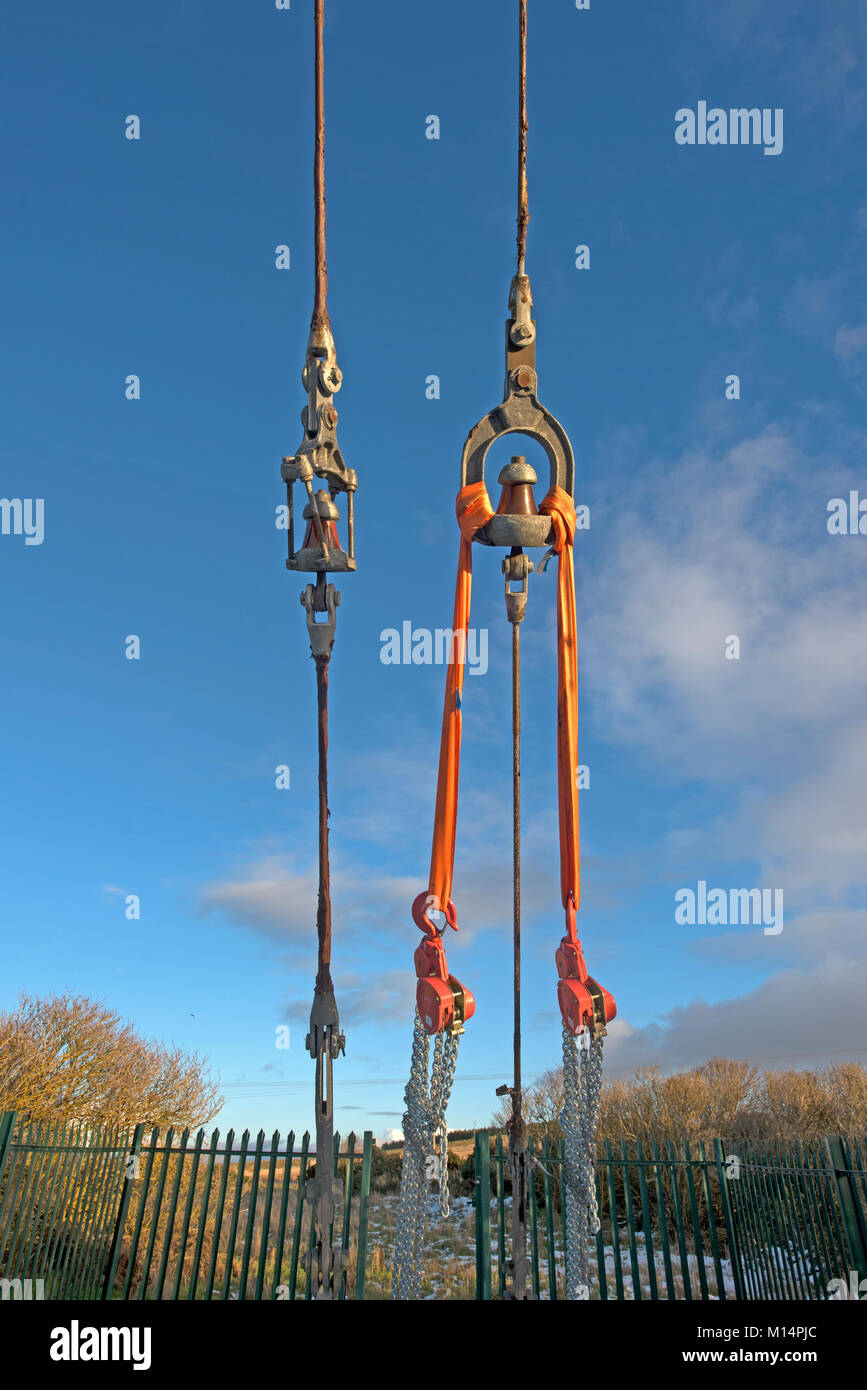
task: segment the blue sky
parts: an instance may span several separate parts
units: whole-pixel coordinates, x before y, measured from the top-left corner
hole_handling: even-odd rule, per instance
[[[534,291],[541,397],[570,433],[591,525],[577,544],[581,703],[583,901],[579,927],[590,966],[619,1002],[606,1054],[611,1076],[647,1063],[679,1068],[721,1053],[776,1065],[867,1058],[865,912],[867,742],[864,536],[829,536],[827,502],[863,487],[867,377],[864,10],[855,3],[638,4],[530,0],[529,270]],[[103,998],[144,1032],[207,1055],[224,1083],[223,1125],[303,1130],[312,1118],[312,1064],[303,1049],[315,961],[315,688],[296,576],[285,573],[279,462],[300,443],[301,371],[311,304],[311,4],[47,4],[7,15],[3,63],[5,310],[1,495],[45,500],[44,543],[1,535],[3,774],[0,815],[4,945],[0,1003],[68,988]],[[381,630],[449,624],[457,550],[453,505],[465,433],[502,395],[502,327],[514,257],[514,6],[328,1],[327,64],[330,305],[344,383],[339,402],[342,452],[358,473],[357,574],[344,577],[331,679],[331,787],[336,986],[349,1046],[337,1069],[339,1128],[399,1127],[413,1010],[411,899],[426,884],[444,670],[381,663]],[[489,629],[489,671],[466,681],[461,812],[455,891],[463,931],[448,944],[451,967],[476,993],[449,1115],[453,1127],[488,1120],[511,1058],[509,650],[498,555],[477,552],[472,625]],[[561,1051],[552,956],[562,931],[556,842],[554,575],[533,579],[524,637],[525,1069],[555,1066]],[[676,924],[674,893],[696,884],[784,890],[785,930]],[[707,105],[784,109],[784,150],[677,145],[675,111]],[[141,921],[125,920],[124,896],[140,896]],[[278,1052],[274,1031],[289,1021],[293,1046]],[[141,400],[125,400],[125,377],[141,376]],[[141,637],[141,660],[125,660],[124,638]],[[141,140],[123,138],[128,114],[141,117]],[[291,789],[275,789],[274,767],[289,764]],[[276,270],[274,248],[290,246],[291,270]],[[590,245],[590,270],[575,269],[576,245]],[[741,637],[741,660],[724,659],[728,635]],[[740,400],[724,399],[728,374],[740,376]],[[441,139],[425,139],[427,115],[440,116]],[[425,398],[428,375],[441,377],[441,399]]]

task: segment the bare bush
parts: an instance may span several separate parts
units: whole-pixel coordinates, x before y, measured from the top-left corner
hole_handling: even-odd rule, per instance
[[[158,1042],[143,1039],[107,1005],[84,996],[67,993],[42,999],[22,994],[14,1011],[0,1013],[0,1110],[15,1110],[25,1121],[76,1121],[91,1125],[201,1126],[215,1117],[223,1102],[202,1058]]]
[[[615,1149],[622,1143],[709,1142],[717,1137],[780,1141],[818,1140],[829,1134],[857,1135],[867,1133],[867,1069],[854,1061],[819,1070],[762,1071],[747,1062],[716,1058],[688,1070],[666,1076],[657,1065],[638,1069],[630,1079],[605,1081],[602,1092],[599,1132],[600,1145],[609,1140]],[[563,1102],[563,1068],[548,1071],[524,1092],[524,1113],[533,1135],[554,1141],[560,1139],[559,1115]],[[505,1127],[511,1110],[508,1100],[493,1113],[492,1127]]]

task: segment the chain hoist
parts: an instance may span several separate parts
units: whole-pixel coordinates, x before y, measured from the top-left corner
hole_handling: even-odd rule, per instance
[[[528,1295],[527,1221],[532,1192],[528,1132],[522,1105],[521,1049],[520,786],[520,625],[526,612],[529,575],[544,572],[552,555],[558,564],[557,614],[558,656],[557,743],[561,894],[567,929],[557,951],[558,995],[563,1022],[564,1104],[561,1119],[565,1149],[564,1182],[567,1225],[566,1297],[588,1297],[588,1246],[597,1229],[595,1145],[602,1071],[602,1038],[616,1011],[613,998],[588,976],[575,924],[579,895],[577,721],[577,649],[573,546],[576,523],[573,450],[564,429],[539,400],[532,294],[524,263],[528,222],[526,72],[527,0],[520,0],[517,267],[510,287],[505,347],[504,400],[473,427],[464,445],[456,510],[461,536],[453,624],[456,657],[447,672],[429,886],[413,903],[412,917],[424,936],[414,956],[418,981],[411,1072],[405,1095],[404,1154],[392,1288],[393,1298],[417,1297],[425,1226],[429,1213],[428,1181],[438,1179],[440,1209],[448,1213],[446,1107],[453,1078],[459,1037],[475,1008],[472,994],[449,973],[443,940],[446,928],[458,929],[452,894],[462,722],[461,700],[470,609],[473,543],[508,549],[504,562],[506,616],[512,628],[514,1080],[497,1093],[510,1096],[509,1161],[512,1183],[512,1255],[509,1264],[509,1298],[526,1299]],[[523,455],[515,455],[498,476],[502,491],[495,511],[485,484],[485,461],[492,444],[509,434],[524,434],[542,446],[549,463],[549,489],[537,506],[533,490],[538,477]],[[536,569],[524,549],[550,547]],[[428,1052],[434,1036],[433,1066]]]
[[[318,720],[318,806],[319,882],[317,916],[318,961],[307,1048],[315,1063],[316,1169],[304,1192],[312,1207],[315,1238],[308,1259],[308,1274],[317,1300],[335,1297],[335,1279],[344,1267],[344,1252],[332,1244],[335,1202],[341,1191],[333,1177],[333,1062],[345,1049],[331,973],[331,919],[327,763],[328,735],[328,672],[341,594],[327,578],[329,572],[355,571],[353,498],[357,487],[357,474],[345,465],[335,434],[338,417],[333,401],[342,384],[327,305],[326,221],[324,167],[324,0],[314,0],[314,67],[315,71],[314,228],[315,287],[314,306],[302,378],[308,401],[301,414],[303,437],[296,454],[282,459],[281,474],[287,489],[288,570],[315,573],[317,582],[309,584],[301,596],[316,673]],[[302,514],[307,524],[300,549],[295,549],[294,486],[300,481],[308,498]],[[337,529],[339,514],[336,498],[347,494],[347,551],[342,550]],[[328,488],[313,492],[313,478],[324,480]]]

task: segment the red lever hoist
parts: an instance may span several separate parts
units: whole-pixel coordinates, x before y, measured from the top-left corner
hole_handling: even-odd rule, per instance
[[[509,297],[504,401],[473,427],[464,446],[456,508],[461,537],[453,622],[456,656],[447,673],[429,886],[412,905],[412,917],[424,936],[415,954],[417,993],[411,1071],[405,1094],[404,1152],[391,1297],[406,1299],[418,1297],[431,1179],[438,1181],[440,1211],[448,1213],[446,1109],[453,1081],[460,1035],[475,1009],[473,995],[449,973],[444,942],[445,928],[458,929],[452,894],[462,723],[461,699],[470,608],[473,543],[508,549],[503,563],[507,617],[512,627],[514,1060],[513,1084],[498,1089],[511,1097],[509,1155],[512,1184],[512,1257],[509,1264],[511,1298],[528,1298],[527,1220],[531,1169],[527,1128],[522,1112],[520,998],[520,635],[533,565],[524,548],[551,547],[535,572],[543,573],[552,554],[558,562],[557,624],[558,642],[557,750],[562,905],[567,928],[555,955],[563,1027],[564,1103],[561,1118],[565,1146],[566,1286],[568,1299],[589,1297],[588,1249],[598,1227],[595,1156],[602,1064],[602,1040],[616,1010],[613,997],[588,975],[575,924],[579,898],[576,626],[573,547],[575,524],[573,451],[564,429],[539,401],[535,357],[536,333],[525,255],[529,215],[526,175],[526,46],[527,0],[519,0],[518,259]],[[549,490],[537,506],[533,490],[537,474],[522,455],[515,455],[498,476],[503,491],[495,511],[485,487],[484,464],[492,444],[511,432],[528,436],[542,445],[550,465]]]

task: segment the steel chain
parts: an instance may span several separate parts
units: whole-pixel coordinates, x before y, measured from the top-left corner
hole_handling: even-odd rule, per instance
[[[449,1214],[446,1110],[455,1074],[459,1035],[438,1033],[435,1037],[432,1065],[430,1059],[429,1037],[416,1010],[410,1076],[405,1092],[406,1109],[403,1117],[404,1149],[398,1210],[391,1298],[417,1300],[420,1291],[421,1259],[425,1234],[433,1205],[428,1196],[426,1166],[428,1157],[436,1153],[435,1139],[439,1139],[439,1209],[444,1217]]]
[[[600,1228],[596,1182],[596,1143],[602,1080],[602,1038],[595,1039],[585,1048],[563,1027],[564,1102],[560,1120],[564,1135],[564,1175],[566,1230],[566,1297],[571,1300],[587,1299],[589,1295],[590,1242]]]

